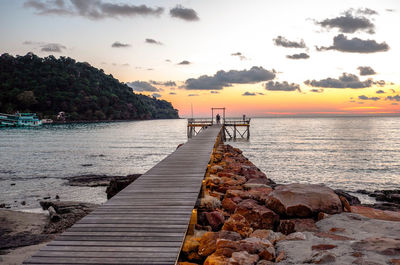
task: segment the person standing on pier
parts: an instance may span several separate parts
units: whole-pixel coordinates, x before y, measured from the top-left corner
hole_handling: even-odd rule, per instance
[[[216,118],[217,124],[220,124],[220,115],[218,114],[217,113]]]

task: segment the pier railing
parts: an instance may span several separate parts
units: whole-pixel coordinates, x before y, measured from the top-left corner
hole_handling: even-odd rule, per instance
[[[250,134],[250,124],[251,118],[222,118],[220,122],[223,125],[224,139],[236,140],[240,135],[240,138],[249,140]],[[219,123],[215,119],[207,118],[188,118],[187,129],[187,135],[189,139],[196,135],[209,126]],[[245,128],[243,129],[239,128]]]

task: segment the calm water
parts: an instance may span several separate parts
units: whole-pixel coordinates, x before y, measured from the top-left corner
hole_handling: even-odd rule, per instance
[[[99,203],[105,200],[104,188],[68,187],[65,183],[64,177],[88,174],[125,175],[135,173],[144,173],[176,148],[178,144],[186,141],[186,120],[160,120],[152,121],[47,126],[40,129],[0,129],[0,201],[21,208],[20,201],[27,201],[25,208],[38,208],[38,201],[45,196],[55,197],[56,193],[64,200],[76,200]],[[349,190],[364,189],[370,190],[381,189],[400,188],[400,118],[350,117],[346,118],[277,118],[251,119],[251,138],[249,142],[230,142],[235,146],[241,148],[246,156],[272,179],[280,183],[300,182],[315,183],[324,183],[331,187]]]

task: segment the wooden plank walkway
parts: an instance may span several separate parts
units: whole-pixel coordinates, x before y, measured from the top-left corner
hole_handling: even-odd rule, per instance
[[[23,263],[26,264],[161,264],[175,264],[177,260],[190,220],[212,152],[216,139],[221,129],[221,125],[214,125],[205,130],[172,153],[126,188],[104,204],[78,222]]]

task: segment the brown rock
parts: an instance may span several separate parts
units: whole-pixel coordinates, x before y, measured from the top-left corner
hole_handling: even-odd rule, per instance
[[[254,237],[267,240],[274,244],[277,242],[285,239],[285,235],[279,232],[275,232],[271,230],[265,230],[261,229],[263,230],[257,230],[253,232],[250,236],[250,237]]]
[[[316,215],[320,212],[323,212],[331,214],[342,212],[342,205],[340,200],[333,190],[323,185],[307,184],[291,184],[285,185],[277,186],[273,192],[271,192],[265,205],[280,215],[284,215],[292,217],[309,217]]]
[[[204,263],[204,265],[228,265],[229,258],[225,257],[226,256],[222,256],[216,255],[215,253],[209,256],[208,256]]]
[[[227,197],[225,197],[222,201],[222,207],[227,211],[231,213],[232,213],[236,210],[237,206],[237,205],[231,198]]]
[[[231,257],[232,253],[235,252],[240,251],[240,245],[238,241],[235,241],[223,239],[218,239],[216,243],[216,249],[215,253],[218,255],[222,255],[226,257]]]
[[[208,223],[212,228],[214,231],[219,230],[222,226],[225,220],[223,215],[219,212],[218,211],[215,211],[211,212],[206,212],[205,215]]]
[[[351,209],[352,213],[356,213],[364,216],[369,218],[382,220],[391,221],[400,221],[400,212],[390,211],[380,210],[362,206],[351,206]]]
[[[327,244],[320,244],[318,245],[314,245],[310,248],[313,250],[327,250],[332,249],[337,247],[337,245]]]
[[[336,258],[334,254],[327,252],[318,252],[314,254],[310,261],[306,262],[309,263],[320,264],[331,263],[336,261]]]
[[[182,247],[182,252],[188,254],[192,252],[197,252],[198,248],[200,244],[200,238],[199,238],[192,236],[186,236],[184,243]]]
[[[275,248],[273,246],[269,246],[271,247],[268,247],[264,249],[260,252],[258,254],[260,257],[261,258],[268,261],[271,261],[275,259]]]
[[[178,265],[199,265],[197,263],[185,262],[178,262]],[[178,147],[179,149],[179,146]]]
[[[329,215],[323,212],[319,212],[317,217],[317,221],[320,221],[321,220],[329,217]]]
[[[337,235],[329,233],[319,232],[317,233],[314,234],[314,235],[321,238],[329,238],[335,240],[342,241],[353,240],[355,239],[344,236]]]
[[[277,256],[275,260],[277,264],[278,262],[279,264],[279,262],[284,260],[285,258],[285,252],[283,251],[281,251],[278,256]]]
[[[318,228],[317,228],[313,219],[291,219],[287,220],[281,220],[278,229],[278,231],[286,235],[287,235],[294,232],[302,232],[307,231],[314,232],[318,231]]]
[[[238,252],[234,252],[229,260],[228,264],[231,265],[255,265],[259,259],[259,256],[255,254],[249,254],[249,253],[245,251],[242,251]]]
[[[217,232],[206,232],[201,238],[200,243],[198,249],[198,254],[202,256],[208,256],[213,253],[216,249],[216,244],[217,240],[219,237],[219,233]]]
[[[395,238],[379,237],[370,237],[354,243],[351,245],[354,250],[361,251],[372,251],[380,254],[383,255],[391,256],[396,255],[400,255],[400,239]]]
[[[400,259],[391,259],[389,262],[394,265],[400,265]]]
[[[347,229],[344,228],[333,227],[328,231],[332,233],[343,232]]]
[[[276,263],[269,261],[265,260],[261,260],[256,264],[259,265],[272,265]]]
[[[343,196],[339,196],[339,198],[342,204],[343,208],[343,210],[347,212],[351,212],[351,207],[349,203],[345,197]]]
[[[279,216],[275,213],[269,209],[264,206],[259,205],[256,201],[251,199],[247,199],[239,203],[235,213],[242,214],[250,224],[252,228],[257,229],[272,229],[279,221]]]
[[[219,232],[207,232],[202,236],[200,240],[200,244],[198,248],[198,251],[199,255],[203,256],[207,256],[215,252],[216,248],[216,244],[218,239],[225,239],[233,241],[239,240],[241,237],[238,233],[234,232],[226,231],[221,231]]]
[[[224,224],[222,228],[222,230],[233,231],[238,233],[243,237],[248,237],[253,231],[253,230],[250,226],[249,222],[246,219],[246,218],[241,215],[237,213],[234,213]]]
[[[286,236],[285,240],[306,240],[306,238],[305,234],[304,234],[301,232],[295,232],[293,233],[292,233]]]

